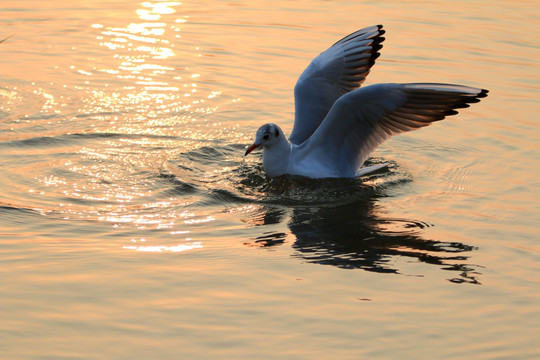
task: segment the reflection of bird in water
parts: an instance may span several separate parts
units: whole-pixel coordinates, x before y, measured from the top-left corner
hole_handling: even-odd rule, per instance
[[[258,225],[268,225],[277,224],[287,221],[290,231],[295,238],[292,248],[297,251],[294,255],[308,262],[334,266],[347,269],[361,269],[369,271],[385,273],[400,273],[399,262],[393,261],[398,257],[413,258],[420,262],[438,266],[445,270],[456,271],[460,275],[449,280],[453,282],[461,282],[478,283],[476,270],[466,263],[468,257],[466,253],[473,251],[474,247],[458,242],[444,242],[424,239],[421,235],[422,229],[432,225],[419,221],[381,217],[378,213],[375,206],[378,196],[371,188],[361,189],[356,188],[357,193],[351,197],[347,203],[329,203],[285,205],[275,204],[264,205],[256,221]],[[288,235],[283,232],[270,232],[262,235],[249,244],[267,247],[276,246],[284,243]],[[309,187],[303,190],[309,192]]]
[[[422,229],[430,225],[418,221],[399,219],[388,219],[378,218],[371,213],[371,209],[366,207],[366,203],[359,202],[335,208],[319,208],[315,214],[309,209],[294,209],[289,226],[296,239],[292,247],[298,251],[298,255],[309,262],[332,265],[343,268],[359,268],[370,271],[381,272],[399,273],[399,269],[395,268],[391,258],[396,256],[414,258],[419,261],[430,264],[444,266],[448,270],[462,271],[461,276],[467,277],[468,267],[461,263],[469,258],[462,253],[474,250],[471,246],[456,242],[449,243],[423,239],[420,234]],[[474,280],[469,277],[467,281]]]
[[[257,132],[255,141],[246,151],[245,156],[258,147],[263,147],[263,162],[265,171],[270,178],[286,174],[304,176],[312,178],[353,178],[380,169],[384,164],[361,168],[368,157],[380,144],[393,135],[418,129],[457,113],[456,109],[465,108],[487,96],[487,90],[458,85],[430,83],[390,84],[378,84],[360,88],[379,55],[384,32],[381,25],[362,29],[347,36],[316,57],[301,75],[295,87],[295,116],[294,127],[288,141],[280,127],[272,123],[261,126]]]

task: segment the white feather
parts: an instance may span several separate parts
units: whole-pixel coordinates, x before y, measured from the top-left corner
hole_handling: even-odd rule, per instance
[[[383,168],[387,164],[361,168],[368,156],[383,142],[393,135],[418,129],[457,113],[456,109],[464,108],[486,96],[487,90],[460,85],[432,83],[380,84],[359,88],[379,54],[383,33],[382,26],[373,26],[356,32],[342,39],[314,59],[300,77],[295,88],[296,112],[294,127],[289,141],[276,124],[264,124],[257,132],[255,143],[246,151],[246,155],[259,145],[264,148],[263,163],[266,172],[271,177],[287,174],[318,178],[350,178],[360,176]]]
[[[294,127],[289,140],[294,144],[299,144],[308,139],[324,119],[336,100],[344,94],[361,86],[378,56],[384,40],[382,25],[369,27],[355,32],[345,37],[315,58],[304,71],[299,78],[294,89],[295,99],[295,120]]]

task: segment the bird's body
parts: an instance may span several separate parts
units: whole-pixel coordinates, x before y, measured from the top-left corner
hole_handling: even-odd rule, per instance
[[[286,174],[317,178],[352,178],[380,169],[381,165],[368,168],[361,167],[370,154],[384,141],[393,135],[426,126],[447,116],[457,114],[455,109],[464,108],[486,96],[487,90],[458,85],[429,83],[393,84],[382,84],[360,87],[379,54],[384,32],[381,25],[360,30],[342,39],[313,60],[300,77],[295,88],[295,98],[296,110],[294,128],[288,141],[281,129],[276,124],[264,124],[257,132],[254,144],[246,150],[246,155],[259,146],[263,147],[263,166],[268,176],[273,177]]]

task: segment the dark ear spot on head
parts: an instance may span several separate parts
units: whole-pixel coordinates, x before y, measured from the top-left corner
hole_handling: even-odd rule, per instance
[[[277,128],[275,131],[275,137],[278,137],[279,135],[279,131]]]

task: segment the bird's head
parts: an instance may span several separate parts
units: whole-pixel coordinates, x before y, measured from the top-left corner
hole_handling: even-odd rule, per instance
[[[246,151],[245,156],[247,155],[255,149],[259,147],[271,147],[279,142],[284,135],[281,129],[276,124],[270,123],[262,126],[258,129],[256,133],[256,137],[254,142]]]

